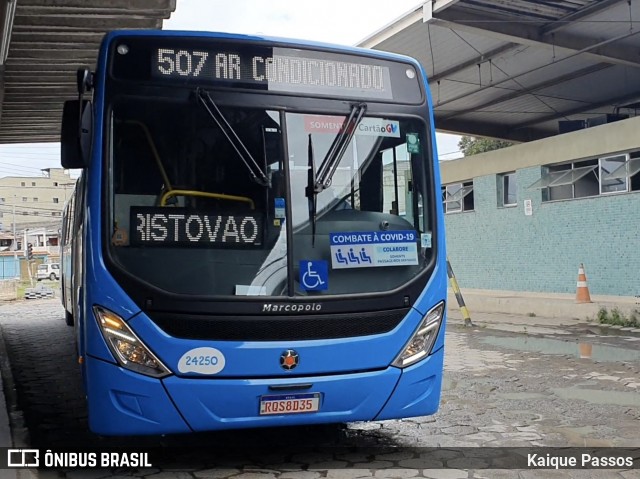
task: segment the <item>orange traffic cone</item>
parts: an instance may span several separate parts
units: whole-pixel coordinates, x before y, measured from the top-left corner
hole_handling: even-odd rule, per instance
[[[591,300],[586,277],[583,264],[581,263],[579,268],[578,275],[577,285],[576,300],[577,303],[591,303]]]

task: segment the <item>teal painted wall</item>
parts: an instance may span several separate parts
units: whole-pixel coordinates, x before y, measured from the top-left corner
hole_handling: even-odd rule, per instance
[[[526,189],[542,176],[540,166],[517,171],[517,207],[499,207],[496,174],[474,178],[475,211],[445,214],[448,254],[460,287],[537,292],[575,293],[579,265],[584,262],[590,294],[633,296],[640,295],[640,191],[635,192],[542,203],[541,191]],[[524,199],[532,199],[533,216],[524,216]]]

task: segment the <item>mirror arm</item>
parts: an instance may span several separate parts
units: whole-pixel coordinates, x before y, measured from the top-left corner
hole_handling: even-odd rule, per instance
[[[78,141],[80,145],[82,135],[82,127],[83,105],[83,101],[84,93],[91,91],[93,88],[93,73],[87,68],[79,68],[76,73],[76,79],[78,95],[78,103],[79,107],[78,112]]]

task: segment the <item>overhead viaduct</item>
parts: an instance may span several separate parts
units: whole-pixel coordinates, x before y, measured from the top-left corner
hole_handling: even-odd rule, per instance
[[[176,7],[177,0],[0,0],[0,144],[50,142],[59,141],[61,112],[63,101],[76,96],[76,70],[81,67],[94,68],[98,48],[104,33],[115,28],[149,29],[161,28],[163,20],[169,17]]]

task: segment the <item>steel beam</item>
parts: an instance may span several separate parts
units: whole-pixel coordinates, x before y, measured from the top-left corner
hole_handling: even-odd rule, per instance
[[[483,16],[464,8],[458,4],[437,14],[433,14],[431,21],[436,24],[460,31],[466,31],[499,39],[506,42],[551,49],[565,50],[570,53],[585,51],[581,54],[595,61],[636,67],[640,67],[640,50],[624,45],[604,44],[597,47],[592,47],[599,42],[587,37],[580,37],[560,31],[566,23],[548,24],[543,27],[516,21],[507,21],[498,17]],[[630,32],[627,37],[639,34],[640,30]]]

